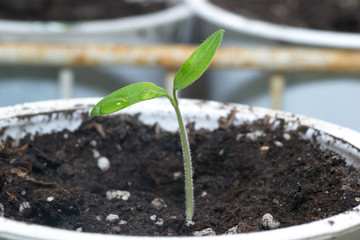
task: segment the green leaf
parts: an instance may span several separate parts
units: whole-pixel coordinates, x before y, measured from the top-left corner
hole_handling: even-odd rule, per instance
[[[169,95],[163,88],[159,87],[152,83],[146,82],[141,82],[139,83],[135,83],[122,88],[114,92],[107,96],[97,103],[95,107],[91,110],[91,116],[101,115],[106,114],[113,113],[136,103],[143,101],[165,96],[169,97]]]
[[[225,30],[219,30],[213,34],[204,41],[193,53],[184,63],[180,69],[177,73],[174,80],[174,84],[173,91],[181,89],[189,85],[195,81],[203,74],[210,64],[221,42]]]

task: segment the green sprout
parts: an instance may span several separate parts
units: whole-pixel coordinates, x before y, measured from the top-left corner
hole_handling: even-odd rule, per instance
[[[221,42],[225,30],[218,30],[204,41],[183,64],[175,76],[173,84],[173,91],[172,96],[164,89],[152,83],[146,82],[135,83],[124,87],[110,94],[97,103],[91,112],[91,116],[107,114],[113,113],[136,103],[160,97],[167,97],[170,101],[175,110],[179,126],[184,161],[185,183],[186,215],[186,220],[192,221],[194,210],[194,205],[192,171],[192,165],[190,148],[186,131],[178,104],[177,91],[186,87],[198,79],[204,72],[210,64]]]

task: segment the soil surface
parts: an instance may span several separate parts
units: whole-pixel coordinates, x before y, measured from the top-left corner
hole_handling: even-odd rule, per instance
[[[65,131],[49,135],[37,136],[31,141],[28,136],[20,142],[9,139],[4,149],[0,151],[0,214],[8,218],[78,231],[133,235],[193,235],[197,231],[210,228],[217,234],[223,234],[232,228],[231,232],[243,232],[262,231],[271,228],[292,226],[328,217],[350,209],[359,204],[360,197],[359,174],[354,168],[345,166],[344,159],[336,153],[326,150],[320,150],[318,144],[300,138],[306,127],[298,131],[284,132],[282,120],[278,126],[269,123],[268,117],[251,125],[232,126],[232,117],[222,120],[220,127],[212,132],[205,130],[194,130],[193,125],[188,126],[193,159],[195,199],[196,208],[193,227],[184,225],[184,193],[182,153],[178,134],[164,131],[156,125],[146,127],[134,117],[122,115],[115,117],[84,117],[84,123],[76,132]],[[263,221],[264,215],[269,217],[270,221]],[[107,170],[107,159],[111,165]]]
[[[30,0],[0,0],[0,19],[24,20],[29,21],[75,21],[94,20],[118,18],[149,13],[163,10],[170,5],[164,0],[84,0]]]
[[[272,0],[209,0],[223,8],[233,12],[238,13],[247,17],[285,25],[307,28],[324,30],[348,32],[360,32],[360,1],[356,0]]]

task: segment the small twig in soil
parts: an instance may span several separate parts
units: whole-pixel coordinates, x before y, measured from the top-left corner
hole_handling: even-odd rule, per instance
[[[47,186],[55,187],[61,190],[66,192],[67,190],[60,186],[58,183],[54,182],[48,182],[38,181],[33,178],[29,176],[28,175],[27,173],[20,170],[16,168],[14,168],[10,170],[11,175],[12,174],[14,174],[19,177],[25,179],[23,180],[28,181],[38,185]]]
[[[236,108],[233,108],[226,118],[221,121],[220,122],[220,127],[225,128],[227,128],[234,124],[233,123],[235,119],[235,117],[237,110]]]
[[[6,154],[9,155],[21,155],[23,151],[24,151],[28,148],[28,144],[26,144],[18,148],[6,148],[2,151]]]
[[[106,134],[101,124],[95,123],[96,122],[92,122],[90,123],[86,126],[84,128],[85,130],[93,128],[95,128],[96,131],[100,134],[101,138],[105,139],[106,138]]]
[[[7,191],[5,191],[8,196],[10,197],[10,201],[14,200],[19,203],[19,201],[16,197],[16,196],[12,194]]]
[[[233,123],[235,119],[235,115],[237,111],[235,107],[231,110],[231,111],[229,115],[226,123],[225,123],[227,127],[231,127],[229,126],[233,125]]]
[[[55,168],[59,166],[61,164],[59,163],[55,160],[49,157],[40,149],[36,147],[34,147],[34,150],[39,154],[36,154],[36,157],[40,158],[44,160],[48,163],[50,167],[54,167]]]

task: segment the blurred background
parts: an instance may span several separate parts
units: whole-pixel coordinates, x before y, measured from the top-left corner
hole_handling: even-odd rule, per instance
[[[88,52],[102,61],[92,64],[79,61],[75,64],[66,61],[66,52],[52,51],[53,56],[46,56],[45,48],[70,46],[71,51],[79,51],[76,46],[114,47],[119,46],[128,46],[136,52],[136,47],[151,46],[173,46],[179,50],[183,46],[198,44],[212,33],[221,28],[226,30],[221,48],[233,48],[238,55],[222,54],[223,63],[207,71],[193,86],[181,93],[182,97],[231,102],[278,109],[320,119],[360,131],[360,112],[356,106],[360,99],[360,14],[360,3],[355,0],[257,0],[72,0],[0,0],[0,107],[28,102],[62,98],[102,97],[121,87],[134,82],[149,81],[166,87],[166,79],[172,76],[176,69],[165,66],[156,62],[149,64],[118,64],[110,59],[105,51]],[[140,47],[140,54],[151,63],[152,56]],[[176,56],[176,52],[166,48],[170,56]],[[291,54],[294,49],[298,50],[295,55]],[[247,50],[246,55],[240,54]]]

